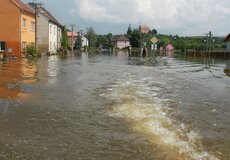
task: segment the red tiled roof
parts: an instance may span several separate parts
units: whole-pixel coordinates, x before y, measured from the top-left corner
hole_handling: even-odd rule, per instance
[[[67,37],[71,37],[72,36],[72,32],[67,32]],[[73,32],[73,37],[77,37],[79,35],[77,33]]]
[[[20,0],[12,0],[12,2],[13,2],[22,10],[27,12],[31,14],[35,14],[34,13],[33,9],[28,6],[25,4]]]

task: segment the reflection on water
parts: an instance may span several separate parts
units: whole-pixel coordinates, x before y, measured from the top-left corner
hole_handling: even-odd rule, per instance
[[[23,88],[23,84],[34,84],[32,83],[36,82],[37,69],[35,63],[35,62],[32,61],[28,62],[28,60],[23,60],[21,61],[11,61],[6,63],[0,64],[0,98],[6,98],[11,99],[20,98],[24,98],[28,97],[28,93],[24,92]]]
[[[229,68],[229,60],[205,59],[182,57],[154,56],[150,54],[146,57],[139,57],[129,56],[127,52],[120,51],[116,53],[108,53],[93,55],[86,53],[77,56],[63,57],[54,56],[44,57],[35,61],[22,60],[0,65],[0,159],[78,159],[127,160],[153,159],[182,160],[228,160],[230,156],[230,125],[230,116],[229,102],[230,88],[229,77],[222,71]]]
[[[59,61],[58,57],[54,56],[50,56],[48,60],[47,72],[49,77],[49,80],[48,80],[50,84],[54,84],[57,80],[57,78],[56,78],[58,74],[59,70],[58,61]]]
[[[185,60],[197,63],[203,64],[205,65],[204,68],[209,69],[214,68],[218,66],[222,68],[223,67],[224,69],[223,70],[224,74],[225,72],[227,76],[229,76],[230,64],[230,59],[218,59],[206,57],[187,57],[183,59]],[[223,66],[226,65],[226,68]]]
[[[230,77],[230,60],[227,60],[226,67],[226,69],[224,71],[226,74],[227,75]]]

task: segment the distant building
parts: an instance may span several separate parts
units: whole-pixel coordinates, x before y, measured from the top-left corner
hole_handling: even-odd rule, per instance
[[[174,52],[174,48],[172,44],[166,44],[168,45],[161,46],[160,49],[160,54],[163,55],[172,56]]]
[[[224,42],[226,43],[226,51],[229,52],[230,52],[230,34],[225,38]]]
[[[149,33],[150,32],[150,28],[149,27],[144,25],[140,25],[139,28],[140,33]]]
[[[89,46],[89,42],[87,38],[85,36],[81,36],[82,38],[82,47],[84,47],[87,46],[85,47]]]
[[[78,37],[78,33],[72,32],[74,33],[70,32],[67,32],[68,42],[70,49],[73,45],[73,48]],[[72,40],[72,36],[73,38],[73,43]]]
[[[131,46],[130,43],[129,39],[125,36],[123,35],[118,35],[111,37],[111,39],[110,39],[112,47],[115,49],[115,48],[122,49],[126,48]]]
[[[172,44],[168,44],[168,46],[167,44],[165,48],[166,52],[169,51],[174,51],[174,48]]]
[[[37,18],[36,16],[37,22],[37,38],[36,36],[37,42],[37,46],[39,51],[52,53],[56,53],[59,48],[60,50],[61,46],[62,30],[62,26],[56,18],[47,10],[40,5],[42,4],[30,3],[29,4],[32,8],[37,9]]]
[[[0,19],[1,23],[0,28],[0,55],[4,53],[5,52],[9,52],[13,55],[17,57],[22,57],[22,52],[28,45],[35,44],[35,16],[34,11],[20,0],[1,0]]]

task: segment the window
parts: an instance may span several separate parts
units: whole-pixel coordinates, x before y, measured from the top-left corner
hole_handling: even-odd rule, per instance
[[[50,24],[50,34],[52,34],[52,26]]]
[[[5,42],[0,41],[0,51],[5,51]]]
[[[24,17],[22,20],[22,28],[25,29],[27,28],[27,21]]]
[[[52,48],[52,41],[50,41],[50,48],[49,46],[51,52]]]
[[[35,31],[35,22],[31,21],[31,31]]]
[[[26,42],[22,42],[22,49],[25,49],[26,47]]]
[[[54,36],[56,34],[56,30],[54,25]]]

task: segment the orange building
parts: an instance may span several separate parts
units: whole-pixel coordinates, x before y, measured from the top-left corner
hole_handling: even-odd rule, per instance
[[[139,27],[139,31],[142,33],[149,33],[150,29],[149,27],[144,25],[140,25]]]
[[[0,12],[0,55],[7,51],[9,55],[10,53],[15,56],[19,58],[21,58],[22,54],[22,50],[27,46],[35,43],[35,15],[32,9],[28,6],[19,0],[0,0],[1,7]]]

